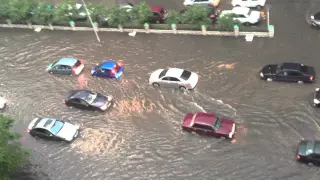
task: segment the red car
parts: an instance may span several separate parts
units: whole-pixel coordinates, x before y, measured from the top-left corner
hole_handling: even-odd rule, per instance
[[[151,6],[151,11],[152,9],[153,15],[151,21],[153,22],[160,23],[164,23],[166,19],[168,14],[166,10],[165,10],[163,6]]]
[[[190,114],[190,113],[186,115],[182,123],[182,129],[189,132],[195,132],[199,134],[218,137],[224,138],[231,139],[235,136],[236,131],[235,123],[233,120],[222,117],[216,116],[215,114],[205,113],[200,112],[195,114]]]

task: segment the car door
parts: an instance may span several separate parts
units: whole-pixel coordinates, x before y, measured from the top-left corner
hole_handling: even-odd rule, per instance
[[[45,139],[53,139],[53,137],[52,133],[51,133],[45,129],[39,128],[32,130],[35,132],[35,136]]]
[[[61,74],[68,75],[72,73],[71,67],[67,65],[61,65],[60,68]]]
[[[93,110],[95,109],[96,108],[86,102],[85,100],[80,99],[80,103],[81,109],[92,110]]]
[[[56,66],[52,67],[52,71],[53,73],[60,74],[61,72],[60,73],[61,65],[54,65]]]
[[[170,77],[163,77],[160,82],[160,86],[165,87],[170,87]]]
[[[276,74],[274,79],[277,81],[286,81],[287,79],[288,73],[285,71],[280,71],[280,72]]]
[[[300,81],[304,81],[304,75],[297,71],[288,71],[288,81],[295,82]]]
[[[197,133],[198,134],[207,135],[211,135],[213,129],[212,128],[212,127],[200,124],[196,124],[196,122],[192,127],[193,131]]]
[[[320,165],[320,154],[317,154],[315,153],[311,155],[311,159],[310,162],[314,164]]]
[[[80,100],[80,99],[75,98],[75,99],[68,100],[70,101],[67,103],[74,107],[79,108],[81,109],[82,107]]]
[[[170,77],[170,85],[169,83],[170,87],[175,88],[179,88],[181,84],[181,82],[178,78],[172,77]]]

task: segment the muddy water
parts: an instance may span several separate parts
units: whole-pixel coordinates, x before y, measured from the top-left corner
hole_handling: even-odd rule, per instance
[[[0,66],[1,92],[9,101],[7,112],[17,119],[15,129],[23,135],[22,141],[25,146],[33,151],[31,171],[38,175],[38,179],[66,180],[134,179],[250,179],[262,180],[271,179],[319,179],[319,169],[297,164],[294,159],[295,148],[301,138],[317,138],[319,130],[319,112],[310,105],[311,93],[318,83],[312,84],[287,84],[273,82],[269,83],[259,80],[257,72],[266,63],[276,63],[299,57],[309,57],[303,59],[299,58],[301,62],[315,66],[316,70],[320,70],[320,64],[315,59],[318,55],[316,40],[305,54],[298,50],[311,43],[309,38],[304,38],[302,43],[289,42],[267,39],[256,39],[250,43],[245,43],[243,39],[226,38],[138,34],[134,39],[126,34],[100,33],[101,43],[96,42],[93,32],[76,32],[44,31],[37,33],[31,31],[0,29]],[[217,113],[234,119],[238,125],[238,136],[235,144],[216,139],[182,132],[180,126],[181,121],[187,112],[195,113],[200,111]],[[25,131],[27,124],[36,116],[47,116],[59,118],[84,125],[79,139],[71,145],[46,141],[30,137]],[[184,68],[197,72],[200,76],[199,84],[195,90],[184,94],[170,89],[155,89],[147,84],[150,72],[157,68],[176,67]],[[116,100],[116,106],[106,113],[90,112],[65,107],[61,102],[68,90],[83,88],[113,95]],[[46,65],[60,57],[72,57],[84,59],[86,64],[85,70],[79,77],[53,76],[45,72]],[[91,67],[105,58],[109,58],[122,61],[125,67],[125,73],[120,81],[99,79],[90,76]],[[310,30],[309,37],[317,33]]]

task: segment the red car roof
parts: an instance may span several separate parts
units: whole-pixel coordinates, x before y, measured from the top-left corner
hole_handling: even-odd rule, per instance
[[[151,6],[151,10],[155,12],[159,12],[163,9],[165,8],[162,6]]]
[[[214,114],[204,113],[200,112],[196,114],[194,119],[194,123],[197,124],[205,125],[209,126],[213,126],[216,120],[216,115]]]

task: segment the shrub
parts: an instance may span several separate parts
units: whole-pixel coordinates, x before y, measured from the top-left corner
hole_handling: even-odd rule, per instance
[[[218,29],[221,31],[233,31],[234,27],[234,25],[236,25],[240,26],[242,24],[238,21],[240,20],[235,20],[235,17],[237,17],[237,15],[232,13],[233,14],[229,14],[223,15],[223,16],[219,18],[218,23]]]
[[[188,7],[184,13],[182,15],[182,19],[181,17],[182,23],[187,24],[203,25],[207,25],[210,24],[211,21],[208,15],[208,11],[206,7],[198,6],[190,6],[192,7]]]
[[[14,22],[26,20],[30,20],[32,17],[32,13],[31,15],[32,10],[36,7],[36,5],[35,1],[31,0],[9,0],[9,3],[7,7],[6,5],[7,11],[6,9],[7,18]]]
[[[0,10],[0,18],[1,18],[5,19],[9,17],[8,7],[9,5],[9,1],[11,0],[0,0],[0,5],[1,3]]]
[[[127,21],[128,23],[129,18],[129,14],[126,9],[121,9],[118,5],[114,5],[109,9],[107,14],[109,19],[108,20],[108,24],[113,25],[111,26],[116,26],[120,25],[123,26]]]
[[[149,5],[148,5],[144,2],[142,2],[138,5],[133,7],[132,11],[130,12],[133,19],[134,23],[141,24],[141,25],[148,22],[152,17],[153,15],[152,11],[150,9]]]
[[[104,5],[98,4],[89,3],[88,5],[87,3],[87,8],[89,12],[93,22],[94,21],[96,22],[100,20],[99,18],[103,15],[106,14],[107,10],[107,9]],[[86,12],[84,8],[85,14]]]
[[[166,23],[171,25],[172,24],[180,24],[181,22],[181,14],[175,11],[170,11],[169,10],[168,15],[166,19]]]
[[[54,22],[69,21],[71,20],[70,13],[76,14],[75,13],[76,10],[75,5],[70,5],[73,4],[71,0],[64,0],[54,8],[54,10],[53,15],[54,13],[53,20]]]
[[[52,23],[54,16],[53,18],[54,12],[54,10],[52,6],[47,4],[48,3],[41,2],[36,8],[33,12],[33,20],[37,21],[38,22],[48,24],[48,23]]]

